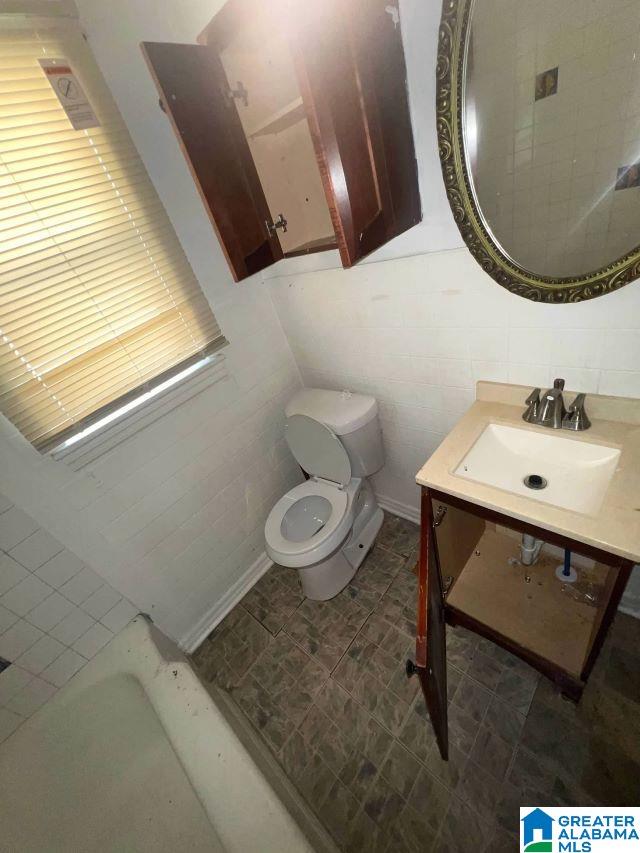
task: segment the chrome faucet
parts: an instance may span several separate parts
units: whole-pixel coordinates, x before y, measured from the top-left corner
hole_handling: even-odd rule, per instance
[[[557,429],[561,429],[563,420],[567,413],[564,405],[563,392],[565,381],[559,378],[554,381],[553,388],[549,389],[544,395],[541,404],[537,423],[541,426]]]
[[[591,423],[585,411],[585,394],[578,394],[567,412],[564,404],[563,393],[565,381],[558,377],[554,382],[553,388],[546,391],[540,400],[540,388],[534,389],[525,401],[527,407],[521,418],[526,422],[554,429],[566,429],[580,431],[588,429]]]

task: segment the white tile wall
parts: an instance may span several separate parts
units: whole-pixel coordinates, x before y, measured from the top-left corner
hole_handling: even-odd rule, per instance
[[[0,673],[0,741],[11,734],[18,725],[52,696],[138,613],[134,605],[113,589],[25,513],[12,505],[9,499],[0,494],[0,530],[14,530],[11,536],[5,535],[4,544],[11,549],[11,555],[0,550],[0,657],[12,664]]]
[[[606,297],[575,305],[556,306],[536,304],[508,293],[485,274],[465,249],[362,265],[349,271],[331,270],[286,275],[286,265],[271,281],[271,294],[306,385],[357,390],[373,394],[378,398],[387,454],[386,467],[374,480],[380,494],[417,509],[419,492],[413,482],[416,472],[474,398],[474,382],[481,379],[548,386],[556,375],[566,377],[567,388],[640,397],[640,281]]]
[[[30,571],[35,571],[63,551],[63,546],[45,530],[40,528],[17,545],[9,554]]]
[[[13,506],[0,516],[0,547],[3,551],[8,552],[33,533],[38,529],[38,524],[29,516],[17,507]]]
[[[84,566],[82,562],[77,556],[66,549],[63,549],[49,560],[35,570],[38,577],[57,589],[67,582],[69,582],[81,572]],[[96,580],[96,588],[100,581]]]

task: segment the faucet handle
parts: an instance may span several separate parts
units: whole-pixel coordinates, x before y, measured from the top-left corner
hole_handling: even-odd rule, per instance
[[[571,412],[577,411],[579,409],[584,409],[586,397],[586,393],[579,393],[569,407],[568,411]]]
[[[585,411],[585,404],[586,394],[581,393],[576,396],[563,419],[562,428],[577,431],[582,431],[587,429],[592,425]]]
[[[525,422],[532,423],[537,423],[538,421],[540,402],[540,396],[541,388],[535,388],[526,399],[525,403],[528,407],[523,414],[522,417]]]

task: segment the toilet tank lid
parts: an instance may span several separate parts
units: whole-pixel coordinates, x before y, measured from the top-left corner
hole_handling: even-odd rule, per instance
[[[377,416],[378,408],[376,399],[371,396],[358,394],[347,391],[337,391],[308,388],[300,391],[290,400],[285,409],[286,416],[290,417],[297,414],[304,415],[325,424],[337,435],[345,435],[351,433],[364,426]]]

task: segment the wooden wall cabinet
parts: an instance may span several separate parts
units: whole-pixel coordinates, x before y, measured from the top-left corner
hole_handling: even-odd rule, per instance
[[[237,282],[287,256],[339,248],[343,266],[347,268],[421,220],[417,170],[406,86],[406,72],[397,7],[388,0],[281,0],[277,4],[256,0],[229,0],[198,38],[199,44],[142,43],[143,52],[159,91],[162,106],[171,122]]]
[[[443,759],[448,756],[446,641],[445,624],[464,626],[515,654],[555,682],[566,697],[579,700],[618,606],[634,564],[630,561],[453,496],[423,487],[421,507],[421,541],[418,571],[418,598],[416,660],[407,664],[407,672],[418,676]],[[595,598],[591,602],[564,589],[554,573],[560,559],[542,556],[534,566],[526,568],[511,560],[518,559],[522,532],[587,558],[590,562],[581,574],[589,580]]]

